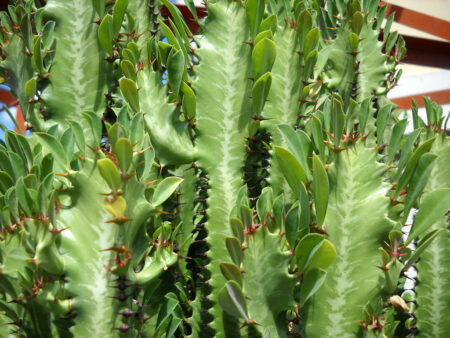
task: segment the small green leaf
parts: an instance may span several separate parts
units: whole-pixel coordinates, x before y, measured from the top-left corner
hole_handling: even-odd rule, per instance
[[[261,32],[269,30],[272,31],[273,34],[275,34],[277,29],[278,24],[277,23],[277,16],[274,14],[272,14],[262,21],[259,27],[258,32]]]
[[[307,270],[319,268],[324,269],[333,263],[336,257],[336,251],[333,245],[321,235],[313,233],[315,234],[309,234],[303,237],[298,244],[296,250],[296,259],[299,272]]]
[[[268,222],[269,217],[267,215],[271,213],[273,202],[273,192],[271,187],[266,187],[262,190],[261,194],[258,199],[256,204],[256,208],[259,220],[263,225]]]
[[[137,88],[135,82],[127,78],[124,78],[120,79],[119,84],[121,90],[131,107],[136,113],[140,111],[139,97]]]
[[[303,50],[303,55],[307,55],[317,47],[320,36],[320,31],[318,27],[315,28],[308,32],[305,38],[305,42]]]
[[[339,146],[341,139],[342,134],[345,127],[345,115],[342,108],[342,104],[340,100],[333,98],[332,103],[331,116],[333,129],[334,139],[334,145],[337,149]]]
[[[155,207],[162,204],[163,203],[172,195],[183,180],[183,179],[176,177],[168,177],[163,180],[163,181],[159,183],[155,190],[154,195],[153,193],[152,203]]]
[[[84,132],[80,124],[76,121],[72,120],[68,120],[68,122],[72,129],[74,137],[75,142],[82,156],[84,156],[85,152],[85,141]]]
[[[40,132],[36,132],[32,134],[38,138],[40,143],[46,148],[47,148],[48,152],[52,153],[55,160],[62,168],[63,170],[67,171],[69,167],[66,154],[64,149],[60,142],[54,137],[48,134]]]
[[[179,92],[183,75],[185,68],[185,60],[182,52],[183,51],[179,50],[175,52],[172,51],[169,55],[167,68],[168,76],[168,80],[173,93],[178,97]]]
[[[35,78],[30,78],[32,79],[28,80],[25,86],[25,91],[27,95],[30,99],[32,99],[36,93],[37,87],[37,83]]]
[[[113,8],[113,25],[114,39],[117,39],[119,34],[120,28],[121,28],[125,13],[127,9],[128,4],[128,0],[116,0],[116,1]]]
[[[132,161],[133,155],[132,145],[131,145],[130,141],[126,138],[121,138],[116,142],[115,149],[115,154],[116,154],[120,169],[121,169],[122,173],[126,173]]]
[[[403,271],[407,271],[413,264],[415,264],[425,250],[441,232],[446,231],[443,229],[435,229],[429,233],[421,239],[417,246],[417,247],[414,252],[408,260],[403,268]]]
[[[306,183],[306,176],[305,171],[300,163],[297,159],[292,153],[285,149],[277,146],[275,146],[274,149],[277,160],[280,166],[282,172],[289,185],[294,192],[295,196],[299,196],[301,185]]]
[[[392,163],[392,160],[393,162],[395,156],[400,148],[403,137],[408,123],[408,122],[407,118],[402,120],[398,121],[395,125],[392,132],[390,142],[388,148],[388,163]]]
[[[391,51],[397,40],[398,36],[398,32],[396,31],[392,32],[394,33],[389,34],[389,36],[387,39],[385,47],[386,54],[389,54]]]
[[[312,269],[307,271],[302,282],[300,292],[300,307],[302,307],[308,300],[311,297],[317,292],[322,285],[325,279],[326,275],[326,271],[321,269]]]
[[[191,120],[195,118],[196,114],[196,97],[194,92],[190,86],[189,86],[183,81],[181,85],[181,90],[183,94],[183,109],[187,120]]]
[[[329,185],[328,176],[324,166],[320,159],[313,153],[313,190],[314,202],[316,213],[316,219],[319,227],[322,227],[325,218],[328,202],[329,189]]]
[[[5,194],[8,189],[14,185],[14,182],[12,178],[8,173],[4,171],[0,171],[0,192],[4,194]]]
[[[219,291],[218,301],[220,305],[226,312],[235,317],[239,318],[243,318],[246,323],[249,323],[249,318],[247,313],[247,309],[245,299],[241,288],[237,282],[233,281],[228,281],[223,288]]]
[[[123,73],[127,78],[132,80],[135,81],[137,80],[137,76],[136,74],[135,67],[132,62],[131,62],[128,60],[122,60],[121,63],[121,68]]]
[[[256,45],[254,47],[252,54],[252,59],[254,71],[254,77],[255,81],[257,80],[264,74],[271,71],[272,68],[275,61],[276,55],[276,46],[274,42],[268,38],[264,38]]]
[[[238,218],[233,218],[235,217],[231,218],[230,219],[230,224],[232,232],[235,237],[239,239],[240,243],[243,243],[244,239],[244,227],[242,221]]]
[[[294,204],[288,212],[285,219],[285,228],[286,238],[290,248],[294,249],[298,231],[300,224],[301,209],[300,202],[298,201],[294,203]]]
[[[239,211],[240,219],[241,219],[245,230],[247,230],[251,229],[252,225],[253,210],[247,206],[245,205],[241,205],[239,209]]]
[[[312,17],[311,13],[307,10],[306,9],[301,12],[297,21],[297,27],[298,37],[300,45],[300,49],[303,50],[305,43],[307,34],[311,31],[312,27]]]
[[[402,190],[405,189],[407,185],[410,181],[413,175],[416,168],[418,162],[422,155],[430,150],[436,138],[432,138],[422,143],[407,162],[406,167],[404,171],[399,179],[395,194],[395,198],[397,198]]]
[[[262,20],[264,14],[265,2],[264,0],[248,0],[246,4],[246,12],[252,38],[253,38],[257,35],[258,31],[258,29]]]
[[[450,188],[444,188],[435,190],[427,194],[422,201],[420,205],[419,211],[416,216],[410,233],[406,242],[405,245],[408,245],[414,238],[418,237],[433,225],[441,218],[446,214],[450,207]]]
[[[352,52],[356,52],[358,51],[359,43],[359,36],[356,34],[352,32],[350,33],[349,34],[349,38],[348,36],[350,48]]]
[[[112,57],[113,55],[113,42],[114,36],[113,21],[113,17],[109,14],[107,14],[102,20],[98,29],[98,36],[102,49],[106,52],[108,56]]]
[[[274,38],[273,34],[271,30],[264,30],[266,31],[261,31],[256,37],[253,43],[256,46],[262,39],[267,38],[271,40],[274,40]]]
[[[317,49],[314,49],[306,56],[305,61],[303,76],[303,79],[306,81],[314,76],[314,66],[316,65],[318,58],[318,54],[319,56]]]
[[[391,27],[394,20],[395,14],[396,13],[391,13],[391,14],[386,20],[386,21],[384,28],[383,35],[383,39],[385,42],[390,32]]]
[[[254,112],[258,115],[262,112],[264,106],[271,87],[272,79],[272,74],[269,72],[267,72],[258,79],[254,84],[252,90],[252,100],[253,108]]]
[[[115,192],[120,188],[122,181],[121,183],[121,178],[120,174],[117,169],[116,165],[109,159],[108,158],[104,158],[97,161],[97,165],[101,175],[107,183],[111,189]]]
[[[158,313],[158,316],[156,324],[156,329],[154,330],[158,331],[169,318],[173,313],[176,307],[178,306],[179,302],[174,298],[169,295],[165,295],[165,300],[161,308]]]
[[[384,132],[389,121],[390,115],[391,109],[392,111],[392,106],[391,104],[387,104],[382,107],[378,112],[377,117],[377,141],[378,145],[381,145],[382,139],[383,141]]]
[[[353,14],[352,27],[354,33],[355,33],[358,37],[364,24],[364,17],[362,13],[358,11]]]
[[[403,223],[405,223],[412,207],[415,202],[419,197],[427,182],[435,163],[438,156],[434,154],[430,153],[424,153],[420,158],[411,180],[408,187],[405,202]]]
[[[321,121],[315,114],[310,116],[313,118],[310,120],[312,135],[314,142],[314,143],[317,147],[322,161],[325,161],[325,148],[323,136],[322,125]]]
[[[232,280],[236,282],[242,287],[243,281],[242,282],[242,277],[240,269],[235,265],[230,263],[220,263],[220,268],[222,273],[227,280]]]
[[[234,264],[236,264],[239,268],[241,264],[243,259],[243,255],[242,251],[241,242],[235,237],[227,237],[226,240],[226,246],[229,254]]]

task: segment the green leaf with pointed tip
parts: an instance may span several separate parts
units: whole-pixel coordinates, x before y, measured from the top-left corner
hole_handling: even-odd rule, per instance
[[[195,118],[196,112],[196,97],[194,92],[191,87],[184,82],[182,82],[181,85],[181,91],[183,94],[183,109],[187,119],[190,120]]]
[[[297,159],[292,153],[285,149],[277,146],[275,146],[274,149],[276,157],[284,176],[295,195],[295,196],[299,196],[300,190],[302,184],[306,183],[306,176],[305,171],[300,163]]]
[[[312,27],[312,16],[308,9],[306,9],[301,12],[297,21],[297,27],[298,37],[300,44],[300,49],[303,50],[305,43],[307,34],[311,31]]]
[[[246,3],[246,12],[250,30],[252,38],[253,38],[257,35],[258,31],[258,29],[263,18],[264,13],[265,1],[263,0],[248,0]]]
[[[384,106],[378,111],[377,120],[377,141],[378,145],[381,145],[382,139],[383,141],[384,132],[388,124],[390,117],[390,113],[392,109],[392,104],[388,104]]]
[[[319,56],[317,49],[314,49],[307,55],[305,59],[305,63],[303,77],[306,81],[313,77],[314,73],[314,68],[316,64],[318,59],[318,54]]]
[[[267,38],[270,40],[274,40],[274,36],[272,31],[270,30],[264,30],[266,31],[261,31],[256,37],[253,43],[256,46],[262,39]]]
[[[364,18],[362,13],[358,11],[353,14],[352,26],[353,32],[357,35],[359,35],[361,31],[364,24]]]
[[[275,14],[272,14],[262,21],[259,27],[258,31],[259,33],[267,30],[271,30],[273,34],[275,34],[278,26],[278,22],[277,17]]]
[[[258,116],[262,111],[271,87],[272,79],[272,75],[269,71],[257,79],[253,85],[252,92],[252,96],[253,110]]]
[[[405,223],[409,215],[410,210],[415,202],[419,197],[425,187],[432,170],[434,166],[438,156],[434,154],[430,153],[426,153],[421,156],[419,160],[410,183],[409,184],[405,201],[403,223]]]
[[[98,37],[102,48],[111,58],[113,55],[113,41],[114,37],[113,18],[110,14],[107,14],[102,20],[99,27],[98,32]]]
[[[261,223],[267,222],[269,217],[268,214],[270,214],[272,210],[273,200],[273,192],[271,188],[269,187],[265,187],[262,191],[257,201],[256,206],[258,217]]]
[[[175,52],[172,51],[169,55],[167,68],[168,74],[168,78],[170,86],[174,94],[178,96],[185,67],[185,60],[182,52],[183,51],[179,50]]]
[[[134,81],[127,78],[123,78],[119,80],[119,85],[122,92],[130,105],[130,106],[136,113],[140,111],[140,107],[138,91],[136,87],[136,83]]]
[[[32,79],[28,80],[25,86],[25,91],[28,96],[28,97],[32,99],[36,93],[37,87],[37,83],[35,78],[30,78]]]
[[[442,188],[431,192],[426,195],[420,205],[419,211],[416,216],[414,220],[413,226],[407,240],[405,244],[409,244],[414,238],[418,237],[440,219],[443,217],[450,207],[450,188]]]
[[[308,32],[305,38],[305,42],[303,50],[303,55],[307,55],[315,49],[316,49],[319,41],[320,35],[320,31],[318,27],[312,29],[312,30]]]
[[[46,149],[46,153],[52,153],[53,157],[63,170],[67,171],[69,167],[66,154],[63,147],[59,141],[54,137],[48,134],[39,132],[32,133],[37,137],[39,141]]]
[[[432,138],[422,143],[413,154],[406,164],[406,167],[399,179],[395,194],[395,198],[399,197],[400,192],[404,190],[412,178],[418,162],[422,155],[430,150],[436,138]]]
[[[244,227],[242,221],[238,218],[230,218],[230,224],[233,235],[241,242],[239,243],[243,243],[244,239]]]
[[[275,61],[276,55],[276,46],[274,42],[268,38],[264,38],[256,45],[254,47],[252,54],[252,58],[254,73],[254,77],[255,81],[257,80],[264,74],[271,71],[272,68]]]
[[[422,238],[414,252],[408,260],[403,268],[403,271],[406,271],[414,265],[426,249],[440,233],[444,231],[444,229],[435,229]]]
[[[231,258],[234,263],[238,266],[240,266],[242,262],[243,258],[241,243],[237,238],[233,237],[227,237],[226,240],[226,247]]]
[[[114,39],[117,39],[119,34],[120,28],[121,28],[125,13],[127,9],[128,4],[128,0],[116,0],[116,1],[113,8],[113,33]]]
[[[14,182],[12,178],[8,173],[4,171],[0,171],[0,192],[4,194],[8,189],[14,185]]]
[[[230,263],[220,263],[220,268],[222,272],[222,273],[227,280],[232,280],[236,282],[242,287],[242,277],[240,269],[235,265]]]
[[[166,294],[165,299],[165,300],[161,308],[158,312],[158,316],[155,330],[158,331],[169,318],[171,316],[172,316],[175,309],[178,305],[179,304],[178,300],[177,300],[173,298]]]
[[[137,77],[134,65],[133,64],[133,63],[128,60],[122,60],[121,63],[121,68],[123,73],[127,78],[132,80],[135,81],[137,80]]]
[[[300,224],[301,208],[300,204],[297,200],[288,212],[285,219],[285,231],[287,241],[292,251],[294,249]]]
[[[152,203],[155,207],[165,202],[175,191],[183,180],[183,179],[176,177],[168,177],[164,179],[164,180],[160,182],[156,188],[152,198]]]
[[[357,52],[358,50],[359,43],[359,39],[358,35],[352,32],[349,35],[349,45],[352,52]]]
[[[253,210],[247,206],[245,205],[241,205],[239,209],[239,211],[240,219],[241,219],[245,230],[250,230],[252,227],[253,218],[252,220],[253,214]]]
[[[104,158],[97,161],[97,165],[100,173],[103,178],[107,183],[110,188],[115,192],[120,188],[122,182],[121,179],[120,174],[117,169],[117,168],[113,162],[109,159],[108,158]]]
[[[228,313],[235,317],[239,318],[243,318],[246,323],[250,321],[247,312],[247,308],[245,299],[241,288],[237,282],[233,281],[228,281],[223,288],[219,291],[218,301],[221,307]]]
[[[395,156],[400,148],[402,139],[404,135],[408,121],[407,119],[403,119],[403,120],[398,121],[395,125],[392,132],[391,137],[388,148],[388,163],[391,163],[394,159]]]
[[[322,269],[312,269],[307,271],[302,282],[300,292],[300,300],[299,304],[301,308],[308,300],[310,298],[319,290],[323,283],[325,279],[326,275],[326,271]]]
[[[322,228],[325,217],[327,209],[328,203],[329,187],[328,176],[324,166],[321,160],[313,153],[313,188],[314,204],[316,212],[317,225]]]
[[[116,142],[115,149],[115,154],[116,154],[120,169],[121,169],[122,173],[126,173],[132,161],[133,157],[133,153],[132,146],[130,142],[127,138],[121,138]]]

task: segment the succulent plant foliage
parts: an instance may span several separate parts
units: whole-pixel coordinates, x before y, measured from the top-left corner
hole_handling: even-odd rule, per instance
[[[449,146],[443,109],[426,99],[427,123],[420,119],[413,104],[414,131],[406,135],[407,117],[385,96],[402,74],[397,65],[406,53],[404,40],[391,30],[392,16],[382,25],[387,8],[377,0],[349,1],[285,0],[207,1],[207,17],[199,20],[192,1],[185,1],[201,28],[194,36],[177,7],[167,0],[15,1],[0,15],[1,75],[19,100],[30,135],[8,131],[0,147],[0,327],[1,336],[38,337],[185,337],[344,337],[445,336],[449,329],[444,317],[448,312],[448,219],[450,187],[448,169]],[[409,288],[404,277],[416,270],[419,275]],[[171,16],[161,17],[163,5]],[[412,224],[408,224],[411,213],[417,213]]]

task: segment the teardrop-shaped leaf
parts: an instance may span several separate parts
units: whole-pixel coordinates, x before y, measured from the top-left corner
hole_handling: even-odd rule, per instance
[[[317,292],[322,285],[325,279],[326,275],[326,271],[322,269],[312,269],[307,271],[302,282],[300,292],[300,307],[302,307],[308,300],[310,298]]]
[[[132,80],[135,81],[137,80],[137,76],[136,73],[135,68],[132,62],[128,60],[122,60],[121,63],[121,68],[123,73],[127,78]]]
[[[352,27],[354,33],[359,36],[359,35],[364,24],[364,17],[362,13],[358,11],[353,14]]]
[[[137,88],[135,82],[132,80],[127,78],[123,78],[119,80],[119,85],[122,92],[130,105],[130,106],[136,113],[140,111],[139,97]]]
[[[247,313],[247,309],[245,299],[241,288],[237,282],[233,281],[228,281],[223,288],[219,291],[218,301],[220,305],[226,312],[235,317],[239,318],[243,318],[246,323],[249,323],[249,318]]]
[[[268,38],[264,38],[256,45],[254,47],[252,54],[252,58],[254,73],[254,77],[255,81],[257,80],[264,74],[271,71],[272,68],[275,61],[276,55],[276,46],[274,42]]]
[[[267,30],[271,30],[273,34],[275,34],[277,27],[277,16],[274,14],[272,14],[262,21],[259,27],[258,32],[262,32]]]
[[[183,93],[183,109],[185,113],[187,120],[191,120],[195,118],[196,112],[196,97],[194,92],[191,87],[184,82],[182,82],[181,86],[181,90]]]
[[[25,86],[25,91],[27,95],[30,99],[32,99],[36,93],[37,87],[37,83],[35,78],[30,78],[32,79],[28,80]]]
[[[294,249],[298,231],[300,224],[301,209],[300,202],[296,201],[288,212],[285,219],[285,227],[286,239],[289,245],[292,250]]]
[[[299,194],[301,185],[306,183],[306,176],[303,167],[297,159],[292,153],[285,149],[277,146],[275,146],[274,149],[275,155],[280,166],[282,172],[289,185],[297,197]]]
[[[229,254],[234,264],[236,264],[239,268],[241,264],[243,259],[243,255],[242,251],[241,242],[235,237],[227,237],[226,240],[226,246]]]
[[[69,167],[66,154],[63,147],[59,141],[54,137],[48,134],[39,132],[35,132],[34,135],[38,138],[40,143],[48,149],[48,151],[52,153],[53,157],[57,163],[61,166],[63,170],[67,171]]]
[[[113,25],[114,39],[117,39],[119,34],[120,28],[121,28],[125,13],[127,9],[128,4],[128,0],[116,0],[116,1],[113,8]]]
[[[359,43],[359,39],[358,35],[352,32],[350,32],[348,37],[350,49],[353,52],[357,52],[358,50]]]
[[[262,111],[271,87],[272,81],[272,75],[269,71],[263,75],[257,80],[255,82],[252,88],[252,98],[253,110],[258,116]]]
[[[306,81],[312,77],[313,77],[314,67],[316,65],[318,58],[318,54],[319,56],[317,49],[313,49],[306,57],[305,60],[304,72],[303,79]]]
[[[235,265],[230,263],[220,263],[220,268],[222,273],[227,280],[232,280],[236,282],[242,287],[242,277],[240,269]]]
[[[261,194],[258,199],[256,204],[256,208],[259,220],[263,225],[267,220],[269,218],[268,215],[271,211],[273,203],[273,192],[271,187],[266,187],[262,190]]]
[[[301,12],[297,21],[297,27],[298,37],[300,45],[300,49],[303,50],[305,44],[306,36],[311,30],[312,28],[312,17],[311,13],[307,10],[306,9]]]
[[[178,96],[185,67],[185,60],[182,52],[183,51],[179,50],[173,53],[172,51],[169,56],[167,68],[168,74],[168,78],[170,86],[174,94]]]
[[[113,162],[109,159],[107,158],[103,158],[105,159],[100,159],[97,161],[97,165],[100,173],[103,178],[107,183],[110,188],[115,192],[120,188],[122,182],[121,179],[120,173],[119,173],[117,168]]]
[[[176,177],[168,177],[161,181],[157,186],[153,195],[152,202],[153,206],[157,206],[162,204],[163,203],[172,195],[183,180],[183,179]]]
[[[345,127],[345,115],[342,108],[342,104],[340,100],[333,98],[332,103],[331,116],[333,129],[334,139],[334,145],[336,148],[339,146],[341,139],[342,133]]]
[[[100,45],[105,52],[106,52],[108,56],[112,57],[113,55],[113,42],[114,36],[113,21],[113,17],[109,14],[107,14],[102,20],[98,29],[98,36],[100,43]]]
[[[241,219],[245,230],[247,230],[251,229],[252,225],[253,210],[247,206],[245,205],[241,205],[239,209],[239,211],[240,219]]]
[[[392,104],[388,104],[384,106],[378,111],[377,120],[377,142],[380,146],[383,139],[384,132],[389,121],[390,113],[392,109]]]
[[[408,121],[407,119],[403,119],[403,120],[398,121],[395,125],[392,132],[391,137],[388,148],[388,163],[391,163],[394,159],[395,156],[400,148],[401,144]]]
[[[115,217],[123,217],[126,210],[127,204],[125,199],[121,196],[117,196],[113,201],[109,201],[109,197],[105,198],[104,204],[105,208],[106,209]]]
[[[0,192],[4,194],[8,189],[14,185],[14,182],[12,178],[8,173],[4,171],[0,171]]]
[[[408,245],[414,238],[418,237],[435,223],[446,214],[450,207],[450,188],[445,188],[443,189],[438,189],[427,194],[422,201],[420,205],[419,211],[416,216],[410,233],[406,242],[405,245]]]
[[[257,35],[258,31],[258,29],[262,20],[264,13],[265,1],[263,0],[248,0],[246,3],[246,12],[250,30],[252,38],[253,38]]]
[[[316,212],[316,218],[318,227],[322,227],[325,218],[328,202],[329,189],[329,185],[328,176],[324,166],[320,159],[313,153],[313,190],[314,204]]]
[[[318,27],[315,28],[308,32],[305,38],[305,42],[303,50],[303,55],[307,55],[317,47],[320,36],[320,31]]]
[[[230,218],[230,224],[232,232],[235,237],[239,239],[240,243],[243,243],[244,239],[244,227],[242,221],[238,218]]]
[[[133,155],[132,145],[131,145],[130,141],[126,138],[121,138],[116,142],[115,149],[115,154],[116,154],[120,169],[121,169],[122,173],[126,173],[132,161]]]
[[[308,234],[300,240],[297,246],[296,251],[296,261],[300,272],[302,271],[319,268],[325,269],[332,264],[336,257],[336,251],[334,247],[331,242],[327,240],[322,236],[318,234]]]

